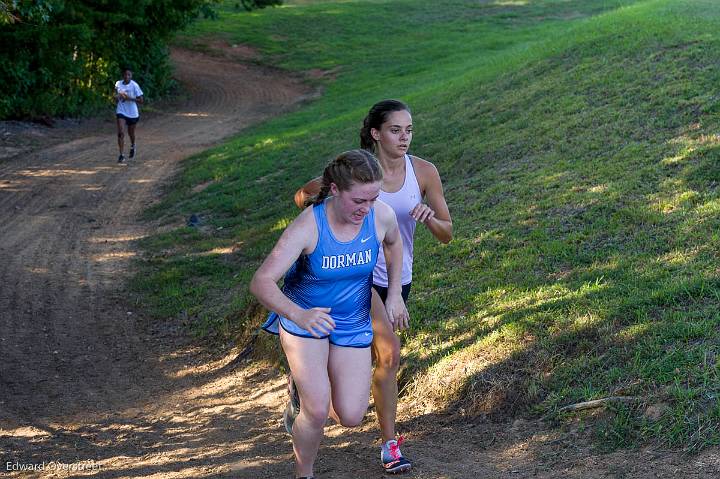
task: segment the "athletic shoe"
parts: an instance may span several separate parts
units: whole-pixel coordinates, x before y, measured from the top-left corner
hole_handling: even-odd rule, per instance
[[[118,164],[124,164],[126,163],[126,159],[125,159],[124,155],[120,154],[118,158]]]
[[[288,375],[288,390],[289,400],[283,415],[283,419],[284,425],[288,434],[292,435],[292,426],[296,418],[300,411],[300,401],[298,392],[293,379],[291,375]]]
[[[401,455],[400,446],[404,441],[403,435],[396,440],[390,440],[381,446],[381,462],[386,473],[394,474],[404,472],[410,470],[412,466],[410,462]]]
[[[298,415],[293,413],[292,401],[288,401],[288,403],[283,414],[283,423],[285,428],[288,433],[292,436],[292,427],[297,416]]]
[[[135,145],[133,144],[130,149],[129,154],[129,158],[131,159],[135,157],[136,149]]]
[[[288,380],[288,392],[290,399],[291,412],[296,416],[300,413],[300,401],[299,394],[293,379],[291,375],[289,375]]]

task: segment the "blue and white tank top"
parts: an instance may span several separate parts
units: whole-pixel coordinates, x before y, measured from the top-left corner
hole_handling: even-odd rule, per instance
[[[376,263],[380,246],[376,233],[374,207],[366,216],[358,234],[353,240],[346,242],[340,241],[334,236],[327,219],[326,208],[327,198],[322,204],[312,206],[318,231],[318,241],[314,251],[308,255],[301,255],[286,273],[282,290],[287,297],[302,308],[325,307],[331,308],[330,315],[336,323],[336,327],[346,329],[370,321],[371,287],[371,275]],[[277,332],[277,313],[271,313],[263,328],[271,332]]]
[[[414,237],[417,222],[409,215],[413,208],[422,201],[422,195],[410,156],[405,154],[405,178],[401,189],[393,193],[386,192],[381,189],[379,199],[389,205],[395,212],[397,219],[400,233],[403,243],[403,261],[401,281],[402,285],[409,284],[412,280]],[[373,274],[373,281],[375,285],[386,287],[388,286],[387,268],[382,247]]]

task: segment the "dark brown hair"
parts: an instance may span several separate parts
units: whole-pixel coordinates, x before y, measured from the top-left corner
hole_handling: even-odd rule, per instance
[[[319,204],[329,196],[331,183],[335,183],[340,191],[346,191],[350,189],[354,183],[370,183],[383,180],[383,172],[378,161],[372,153],[366,150],[356,149],[342,153],[328,164],[324,170],[322,178],[322,184],[320,192],[315,196],[307,200],[306,204]]]
[[[375,153],[375,141],[371,134],[373,128],[379,130],[390,114],[397,111],[406,111],[411,114],[409,107],[403,102],[398,100],[388,99],[379,102],[372,106],[364,120],[363,125],[360,131],[360,145],[362,149]]]

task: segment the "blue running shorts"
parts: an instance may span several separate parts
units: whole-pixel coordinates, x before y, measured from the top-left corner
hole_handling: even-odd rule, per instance
[[[373,337],[372,324],[369,315],[366,321],[349,325],[336,322],[336,328],[328,335],[320,338],[316,338],[292,321],[273,312],[271,312],[262,329],[272,334],[279,334],[279,327],[281,327],[288,333],[300,337],[314,339],[328,339],[331,344],[343,347],[366,348],[371,346]]]

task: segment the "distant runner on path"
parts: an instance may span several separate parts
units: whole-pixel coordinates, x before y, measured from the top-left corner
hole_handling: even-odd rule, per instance
[[[143,103],[143,93],[140,87],[136,82],[132,80],[132,71],[128,68],[124,68],[122,74],[124,79],[118,80],[115,84],[115,98],[117,102],[116,113],[117,131],[119,152],[118,163],[125,164],[126,160],[124,154],[124,131],[126,127],[131,141],[131,145],[129,153],[129,158],[134,158],[136,154],[135,137],[135,129],[136,125],[139,120],[139,110],[137,105]]]

